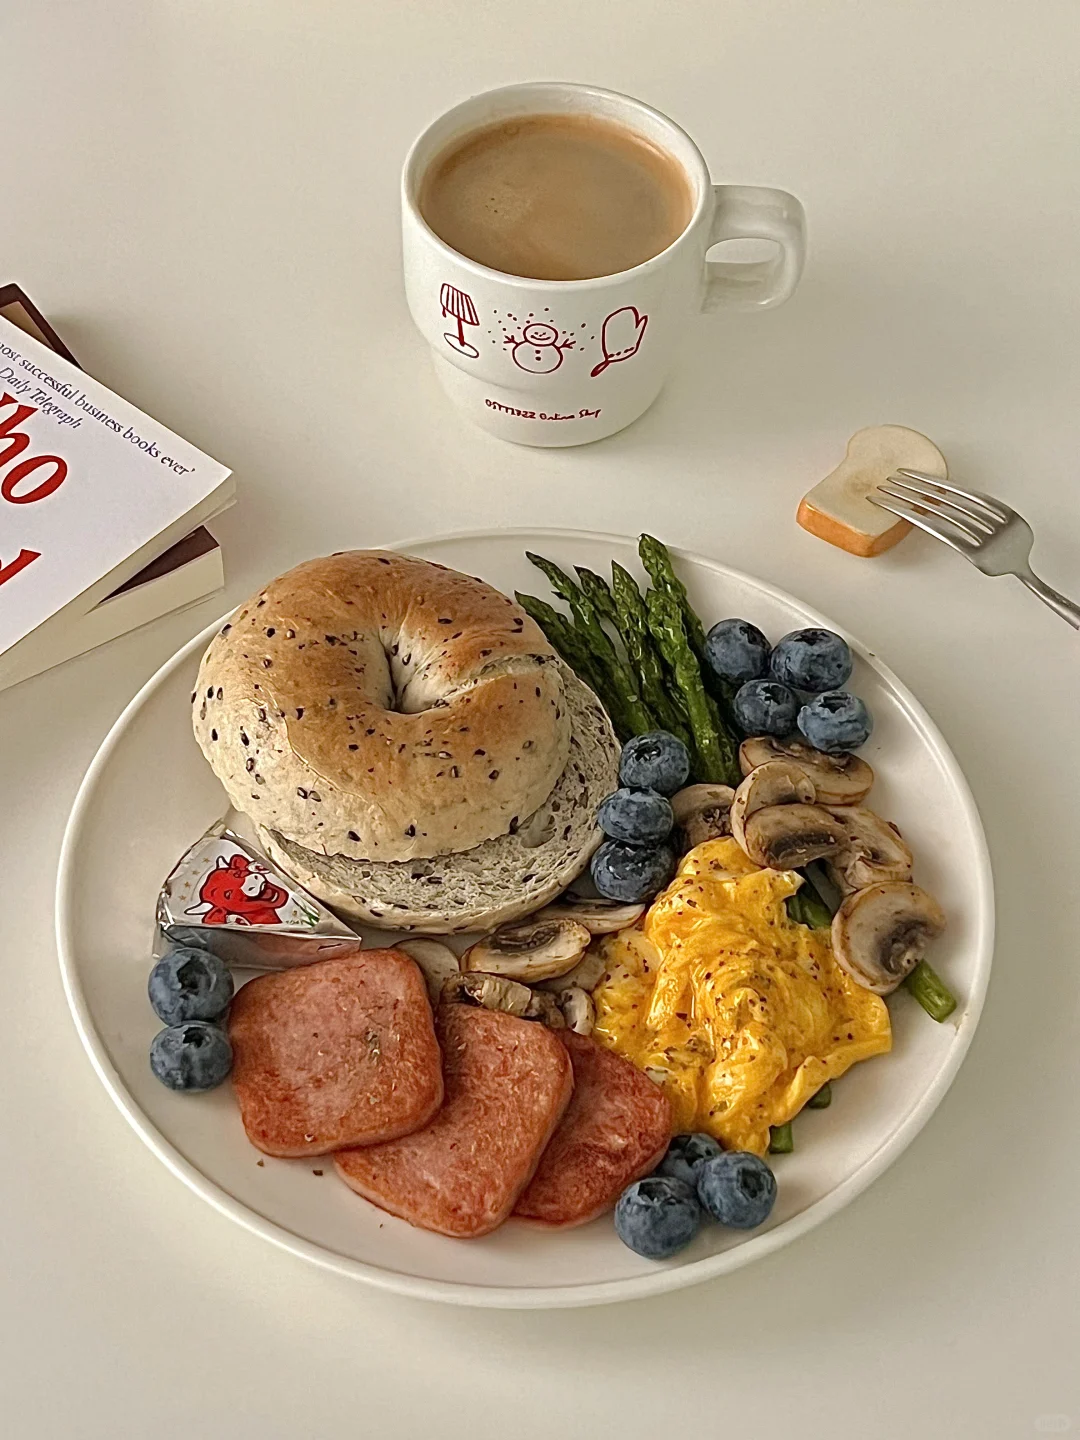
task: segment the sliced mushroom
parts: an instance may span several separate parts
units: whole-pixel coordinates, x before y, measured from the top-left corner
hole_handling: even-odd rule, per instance
[[[571,988],[580,988],[589,993],[595,989],[606,970],[606,963],[598,951],[591,948],[575,967],[562,976],[540,982],[541,989],[557,994]]]
[[[730,813],[735,794],[732,788],[726,785],[698,784],[683,788],[672,797],[671,804],[675,823],[682,831],[689,849],[710,840],[722,838],[731,834]]]
[[[569,892],[557,901],[545,907],[534,918],[538,920],[570,920],[584,926],[594,936],[616,932],[634,925],[647,908],[642,904],[628,904],[599,897],[594,898],[577,896]]]
[[[530,992],[530,1001],[523,1017],[530,1020],[538,1020],[549,1028],[556,1029],[566,1028],[567,1022],[556,997],[544,991],[535,990]]]
[[[468,949],[462,957],[462,968],[467,971],[476,970],[529,982],[533,982],[564,974],[576,965],[591,942],[591,934],[583,924],[573,920],[547,919],[537,916],[501,927]]]
[[[830,813],[821,806],[798,803],[769,806],[752,814],[745,826],[745,850],[750,859],[764,868],[789,871],[838,852],[846,839],[843,829]]]
[[[458,957],[448,946],[439,941],[424,937],[414,937],[398,942],[396,948],[408,954],[423,972],[432,1004],[438,1003],[445,982],[460,973]]]
[[[844,806],[859,804],[871,790],[875,775],[869,764],[857,756],[846,752],[831,756],[819,751],[797,738],[780,740],[770,737],[758,737],[745,740],[739,750],[740,765],[744,775],[769,761],[784,760],[799,766],[814,784],[817,801],[821,805]]]
[[[595,1006],[589,993],[581,987],[573,986],[560,992],[556,998],[558,1006],[569,1028],[579,1034],[586,1035],[591,1034],[595,1021]]]
[[[842,893],[846,895],[879,883],[911,881],[914,857],[896,827],[866,807],[826,807],[843,828],[847,838],[843,849],[828,862],[829,874]]]
[[[798,804],[812,805],[815,799],[815,787],[801,768],[788,761],[768,761],[751,771],[736,790],[730,813],[731,833],[744,851],[747,847],[745,828],[748,820],[756,812],[770,806]]]
[[[874,885],[849,895],[834,918],[832,928],[832,947],[838,963],[861,985],[878,994],[890,994],[922,959],[929,944],[943,932],[946,924],[945,915],[935,898],[914,884],[895,882]]]
[[[506,977],[476,972],[460,973],[447,979],[443,987],[441,998],[444,1002],[466,1002],[521,1017],[525,1016],[534,999],[534,993],[526,986]]]

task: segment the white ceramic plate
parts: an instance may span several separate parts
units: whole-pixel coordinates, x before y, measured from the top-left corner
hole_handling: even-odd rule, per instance
[[[337,1181],[331,1162],[263,1160],[245,1139],[229,1085],[202,1097],[171,1094],[151,1076],[146,1050],[158,1026],[145,994],[155,897],[177,856],[223,812],[225,798],[192,739],[188,703],[200,656],[216,626],[211,626],[172,658],[133,699],[108,736],[82,783],[65,835],[58,880],[57,933],[64,984],[79,1033],[102,1083],[138,1134],[176,1175],[225,1215],[295,1254],[377,1286],[433,1300],[512,1308],[584,1305],[655,1294],[725,1273],[785,1244],[840,1210],[898,1157],[940,1103],[968,1047],[982,1006],[991,964],[994,909],[990,865],[979,816],[962,773],[934,723],[900,682],[859,644],[853,686],[871,706],[877,726],[865,753],[878,773],[873,805],[899,824],[918,858],[917,878],[939,897],[950,919],[948,935],[936,948],[933,961],[960,998],[958,1009],[945,1025],[934,1024],[904,991],[891,1000],[895,1042],[892,1054],[858,1066],[837,1085],[832,1108],[799,1116],[796,1153],[775,1159],[780,1195],[767,1228],[747,1235],[706,1225],[690,1248],[667,1264],[648,1263],[620,1245],[608,1216],[567,1234],[543,1233],[511,1222],[485,1240],[456,1241],[425,1233],[370,1206]],[[523,558],[526,548],[603,572],[614,557],[638,573],[634,545],[624,538],[562,531],[506,531],[431,538],[399,547],[482,577],[504,589],[547,594],[545,583]],[[727,615],[746,616],[775,638],[795,627],[832,623],[773,587],[701,557],[681,555],[678,568],[706,625]]]

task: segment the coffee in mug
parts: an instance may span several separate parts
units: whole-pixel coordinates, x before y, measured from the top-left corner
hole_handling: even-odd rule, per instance
[[[693,194],[687,174],[672,156],[636,132],[600,116],[585,114],[542,114],[516,117],[487,125],[453,143],[433,161],[420,182],[419,209],[430,228],[454,250],[496,271],[539,280],[574,281],[615,274],[636,266],[667,249],[687,227],[693,211]]]

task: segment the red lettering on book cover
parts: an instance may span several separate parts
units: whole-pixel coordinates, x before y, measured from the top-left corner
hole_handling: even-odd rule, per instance
[[[11,579],[35,560],[40,557],[40,553],[23,548],[15,559],[5,564],[0,564],[0,585]]]
[[[57,490],[66,478],[68,471],[67,462],[55,454],[26,458],[11,468],[0,483],[0,493],[4,500],[17,504],[28,504],[46,498]],[[0,469],[19,457],[31,442],[27,433],[16,428],[37,412],[35,407],[21,404],[7,391],[0,398],[0,408],[10,404],[15,406],[13,413],[0,420],[0,442],[5,442],[0,448]],[[52,467],[52,473],[28,490],[17,494],[17,487],[35,471],[45,467]]]
[[[6,501],[16,504],[28,504],[47,497],[56,491],[66,478],[68,471],[67,462],[55,454],[18,459],[30,445],[30,435],[17,428],[37,412],[35,407],[18,403],[10,393],[5,392],[0,398],[0,408],[13,405],[14,411],[0,420],[0,470],[16,460],[0,483],[0,495]],[[39,557],[41,553],[23,547],[17,556],[6,563],[0,560],[0,586],[12,579]],[[37,471],[51,466],[51,473],[27,490],[19,492],[17,487]]]

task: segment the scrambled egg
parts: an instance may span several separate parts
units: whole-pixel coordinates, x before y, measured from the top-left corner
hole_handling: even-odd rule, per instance
[[[673,882],[650,907],[643,925],[605,938],[601,950],[607,969],[594,993],[597,1016],[594,1037],[643,1069],[662,1086],[673,1104],[675,1131],[708,1131],[727,1148],[766,1153],[771,1127],[790,1121],[824,1083],[843,1074],[852,1064],[891,1049],[889,1010],[881,998],[856,984],[834,961],[827,931],[813,931],[788,919],[784,902],[802,883],[797,873],[757,869],[734,840],[720,839],[701,844],[685,857]]]

